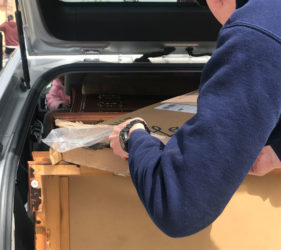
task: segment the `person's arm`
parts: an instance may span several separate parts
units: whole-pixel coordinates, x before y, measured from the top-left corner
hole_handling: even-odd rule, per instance
[[[281,67],[279,61],[281,57],[280,44],[276,41],[257,31],[243,27],[234,27],[222,30],[218,42],[218,48],[206,66],[202,78],[198,103],[198,113],[190,120],[173,136],[166,146],[143,130],[138,129],[131,132],[129,143],[129,166],[132,179],[138,193],[148,213],[157,226],[168,235],[175,237],[190,235],[204,228],[214,221],[220,214],[253,165],[259,153],[265,145],[270,134],[279,119],[281,107],[280,92]]]
[[[4,21],[4,23],[0,25],[0,31],[4,32],[5,34],[6,28],[6,24]]]

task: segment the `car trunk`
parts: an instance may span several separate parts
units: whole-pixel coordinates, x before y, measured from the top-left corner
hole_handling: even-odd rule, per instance
[[[24,184],[20,187],[23,199],[28,191],[29,199],[29,211],[34,214],[33,225],[34,229],[35,249],[119,249],[154,249],[158,247],[162,249],[181,249],[181,244],[198,244],[189,239],[177,240],[167,237],[156,228],[145,211],[140,202],[129,177],[117,176],[110,173],[62,161],[55,165],[51,164],[49,156],[49,148],[41,142],[41,134],[44,138],[55,126],[55,119],[61,119],[74,122],[78,121],[91,124],[95,124],[161,101],[176,96],[190,92],[197,89],[199,85],[202,65],[174,65],[168,69],[160,65],[154,70],[140,66],[136,66],[132,69],[125,67],[117,70],[109,65],[91,71],[85,70],[61,72],[57,77],[64,75],[64,92],[71,96],[71,106],[67,109],[46,110],[43,105],[47,90],[43,88],[40,96],[26,143],[26,147],[21,160],[22,164],[18,173],[19,182]],[[28,176],[22,172],[28,169]],[[28,182],[28,190],[26,188],[25,182]]]
[[[59,118],[71,121],[82,121],[86,123],[99,123],[150,104],[195,90],[199,87],[202,65],[171,65],[170,69],[157,65],[156,69],[146,68],[142,65],[122,67],[117,69],[114,65],[108,64],[101,67],[95,67],[90,71],[78,66],[72,71],[61,68],[59,74],[51,78],[65,75],[65,92],[72,96],[72,105],[69,110],[58,110],[45,112],[38,97],[38,104],[20,162],[15,200],[16,211],[21,207],[18,201],[24,199],[27,191],[29,198],[28,213],[31,214],[32,224],[24,212],[16,212],[16,246],[22,238],[26,245],[31,245],[34,239],[36,250],[49,249],[86,249],[132,249],[136,250],[147,249],[185,249],[187,245],[191,249],[215,249],[217,244],[235,247],[245,243],[250,250],[254,242],[245,240],[236,242],[236,237],[226,237],[229,232],[233,232],[242,239],[247,232],[256,229],[255,223],[250,223],[256,216],[251,212],[257,208],[259,214],[263,210],[266,215],[261,218],[264,224],[271,228],[274,227],[274,232],[279,232],[278,223],[274,226],[274,218],[270,213],[274,210],[279,211],[280,207],[275,207],[264,202],[257,196],[270,194],[272,199],[279,200],[278,187],[280,182],[277,175],[269,175],[262,179],[248,177],[236,193],[226,210],[215,223],[200,232],[188,237],[177,239],[171,238],[162,233],[152,222],[141,203],[138,197],[130,178],[126,176],[119,176],[105,171],[67,162],[62,161],[55,165],[51,163],[48,149],[40,140],[40,136],[36,138],[36,121],[40,120],[43,124],[43,130],[39,129],[40,133],[48,133],[54,126],[54,119]],[[248,221],[247,226],[241,228],[241,222],[237,218]]]

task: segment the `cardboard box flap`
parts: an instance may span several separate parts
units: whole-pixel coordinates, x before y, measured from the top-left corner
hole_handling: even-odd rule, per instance
[[[154,133],[170,137],[189,119],[194,116],[194,113],[184,112],[165,109],[159,109],[162,103],[157,103],[146,107],[110,120],[104,122],[104,124],[117,125],[127,120],[132,118],[139,117],[143,118],[146,122],[152,133]]]
[[[199,93],[197,89],[196,91],[190,92],[183,95],[182,95],[162,101],[162,103],[167,103],[184,104],[197,106],[197,101]]]

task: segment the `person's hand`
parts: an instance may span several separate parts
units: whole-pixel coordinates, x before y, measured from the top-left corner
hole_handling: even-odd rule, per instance
[[[114,127],[113,131],[109,137],[110,142],[110,146],[112,149],[114,154],[115,154],[125,160],[128,159],[128,153],[123,150],[120,144],[119,135],[121,130],[128,124],[132,121],[137,119],[142,120],[144,119],[138,117],[136,118],[130,119]],[[136,129],[145,129],[143,125],[139,123],[137,123],[130,129],[129,134],[129,136],[131,132]]]
[[[281,162],[278,157],[274,151],[271,146],[265,146],[260,153],[252,167],[249,172],[249,174],[253,175],[262,176],[277,168],[281,168]]]

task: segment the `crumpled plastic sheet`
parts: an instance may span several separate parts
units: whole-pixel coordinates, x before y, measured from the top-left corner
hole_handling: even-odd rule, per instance
[[[101,143],[108,140],[108,136],[113,132],[113,126],[109,125],[94,125],[91,127],[77,127],[57,128],[52,130],[46,138],[42,140],[44,143],[58,151],[62,153],[76,148],[85,147],[90,147],[98,143]]]

